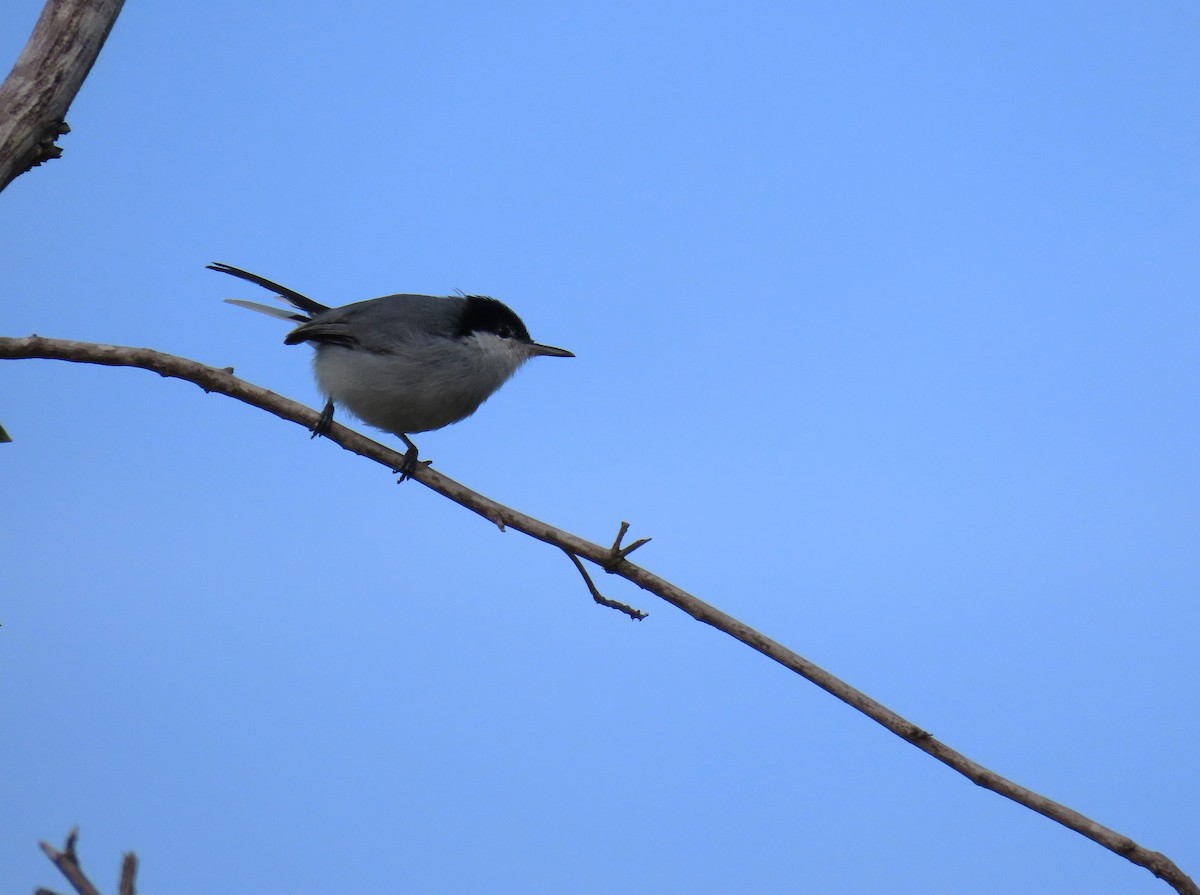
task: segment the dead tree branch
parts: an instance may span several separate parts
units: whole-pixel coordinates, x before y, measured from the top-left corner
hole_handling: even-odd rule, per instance
[[[1067,827],[1163,879],[1183,895],[1200,895],[1200,888],[1167,856],[1146,848],[1074,810],[1006,779],[954,750],[908,720],[779,643],[667,581],[628,561],[627,554],[645,541],[621,548],[624,529],[611,547],[598,545],[500,504],[427,467],[419,467],[412,478],[497,525],[506,526],[589,561],[649,591],[699,621],[717,629],[793,671],[870,718],[894,734],[979,785]],[[206,391],[227,395],[310,429],[319,419],[319,412],[235,377],[231,369],[219,369],[153,350],[29,336],[25,338],[0,338],[0,359],[43,358],[104,365],[137,367],[194,383]],[[327,437],[345,449],[375,461],[391,471],[399,468],[404,456],[336,423]]]
[[[55,865],[79,895],[100,895],[99,891],[83,872],[75,848],[78,836],[78,828],[72,828],[67,837],[64,849],[60,852],[46,842],[40,843],[40,848]],[[135,895],[135,880],[138,863],[135,853],[129,852],[123,858],[118,891],[120,895]],[[52,891],[39,887],[34,895],[56,895]]]
[[[8,77],[0,87],[0,191],[21,174],[45,161],[60,157],[63,151],[54,142],[69,130],[64,117],[91,69],[121,10],[124,0],[48,0],[29,40]]]

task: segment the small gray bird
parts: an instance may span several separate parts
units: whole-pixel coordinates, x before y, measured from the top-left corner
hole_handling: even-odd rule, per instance
[[[308,341],[315,348],[314,365],[316,381],[328,400],[312,436],[327,433],[337,404],[371,426],[398,435],[408,447],[400,470],[402,482],[417,466],[418,449],[408,435],[438,429],[468,417],[532,356],[573,357],[573,352],[533,342],[524,323],[508,306],[493,298],[474,295],[442,297],[410,294],[393,295],[331,308],[269,280],[227,264],[213,263],[207,268],[246,280],[272,291],[294,309],[284,309],[233,298],[227,302],[276,317],[301,322],[283,341],[289,345]]]

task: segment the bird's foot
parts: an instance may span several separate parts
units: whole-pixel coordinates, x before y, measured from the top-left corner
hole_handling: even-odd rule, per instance
[[[432,461],[428,460],[418,460],[418,451],[415,445],[411,445],[405,454],[403,462],[398,469],[393,470],[393,473],[398,473],[400,476],[397,483],[401,483],[413,477],[412,475],[418,467],[428,467]]]
[[[316,425],[312,429],[310,438],[328,435],[332,424],[334,413],[334,405],[331,399],[326,404],[321,413]]]

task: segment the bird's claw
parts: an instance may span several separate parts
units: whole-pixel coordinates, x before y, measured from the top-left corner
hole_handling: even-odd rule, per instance
[[[393,470],[393,473],[398,473],[400,476],[397,483],[401,483],[413,477],[413,473],[419,467],[428,467],[432,461],[428,460],[418,460],[418,454],[417,449],[413,447],[405,453],[405,457],[403,462],[398,469]]]
[[[328,435],[332,424],[334,413],[334,403],[330,400],[326,404],[321,413],[316,424],[311,431],[310,438]]]

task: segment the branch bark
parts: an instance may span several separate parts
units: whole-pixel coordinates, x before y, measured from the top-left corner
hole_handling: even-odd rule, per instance
[[[61,852],[45,842],[40,842],[40,848],[71,884],[78,895],[101,895],[98,889],[83,872],[75,847],[78,837],[78,827],[69,830],[64,848]],[[136,895],[135,885],[138,861],[135,853],[129,851],[123,858],[118,888],[119,895]],[[57,895],[53,891],[43,888],[37,888],[34,895]]]
[[[100,895],[99,891],[91,882],[83,872],[75,848],[78,835],[78,828],[74,828],[69,832],[62,852],[45,842],[40,843],[41,849],[70,883],[79,895]]]
[[[62,151],[54,141],[69,130],[64,117],[95,61],[122,8],[124,0],[48,0],[29,40],[8,77],[0,88],[0,191],[21,174],[47,160],[61,157]]]
[[[981,786],[1065,826],[1163,879],[1182,895],[1200,895],[1200,888],[1170,859],[1064,805],[1028,789],[976,763],[880,703],[781,644],[669,582],[628,561],[626,555],[643,542],[619,550],[622,531],[614,545],[605,548],[489,499],[424,465],[413,472],[413,479],[504,529],[511,528],[591,562],[657,596],[701,622],[714,627],[796,673],[872,719],[897,736]],[[25,338],[0,338],[0,359],[38,358],[141,368],[194,383],[206,391],[223,394],[308,428],[317,424],[319,412],[235,377],[231,368],[220,369],[150,349],[108,345],[29,336]],[[344,448],[396,471],[405,456],[335,422],[327,437]]]

